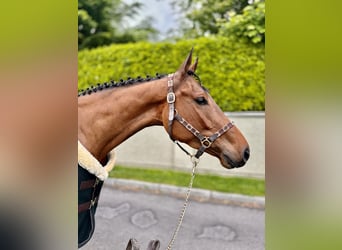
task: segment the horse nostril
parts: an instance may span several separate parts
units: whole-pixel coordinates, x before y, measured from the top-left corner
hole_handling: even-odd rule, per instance
[[[246,148],[243,154],[243,159],[246,163],[247,161],[248,160],[250,155],[250,151],[249,148]]]

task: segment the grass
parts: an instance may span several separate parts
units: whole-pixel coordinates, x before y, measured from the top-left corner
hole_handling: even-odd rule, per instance
[[[222,192],[233,193],[256,196],[265,196],[265,181],[263,180],[240,177],[226,177],[207,174],[196,174],[195,181],[194,179],[193,187],[198,188]],[[131,179],[149,182],[167,184],[187,187],[190,179],[190,170],[188,172],[175,171],[173,170],[157,169],[139,168],[129,167],[115,166],[114,170],[110,173],[110,177],[116,178]]]

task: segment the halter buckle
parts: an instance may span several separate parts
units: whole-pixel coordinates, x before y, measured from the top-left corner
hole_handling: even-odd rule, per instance
[[[202,146],[205,148],[209,148],[211,146],[212,142],[208,137],[206,137],[202,139],[201,142]]]
[[[168,103],[170,104],[174,103],[176,98],[174,93],[173,92],[169,92],[167,95],[167,99],[166,97]]]

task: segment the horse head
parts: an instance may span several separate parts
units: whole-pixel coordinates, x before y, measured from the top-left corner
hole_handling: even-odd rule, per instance
[[[195,73],[198,63],[198,57],[192,65],[192,49],[188,56],[176,72],[168,76],[168,102],[163,108],[163,125],[172,139],[185,143],[196,149],[202,149],[203,152],[197,153],[199,157],[204,151],[218,158],[224,167],[230,169],[244,166],[249,157],[249,146],[245,138],[238,128],[236,127],[218,106],[208,92],[202,85],[199,78]]]

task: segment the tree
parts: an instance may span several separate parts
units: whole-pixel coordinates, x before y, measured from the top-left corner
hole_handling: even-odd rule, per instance
[[[173,6],[180,9],[180,11],[184,13],[185,22],[182,25],[184,34],[189,37],[197,37],[206,35],[211,34],[217,34],[219,31],[219,27],[218,23],[223,19],[227,19],[228,11],[235,11],[236,13],[240,13],[244,7],[248,5],[248,0],[188,0],[184,1],[173,1]]]
[[[148,39],[156,34],[156,30],[152,26],[153,20],[148,17],[144,20],[136,27],[129,27],[125,24],[136,15],[143,5],[141,3],[135,2],[131,4],[127,4],[120,0],[79,0],[78,5],[78,20],[79,24],[78,29],[78,41],[79,49],[96,47],[106,45],[113,43],[119,43],[134,42]]]
[[[265,43],[265,4],[263,0],[257,0],[252,4],[247,6],[243,9],[241,14],[237,14],[236,12],[230,12],[229,17],[230,15],[229,22],[223,22],[220,27],[219,33],[224,36],[232,36],[244,39],[255,44]]]
[[[265,39],[265,7],[264,0],[185,0],[183,1],[173,1],[174,7],[179,9],[184,12],[183,31],[182,35],[189,38],[193,38],[210,35],[217,35],[241,38],[253,43],[264,43]]]

